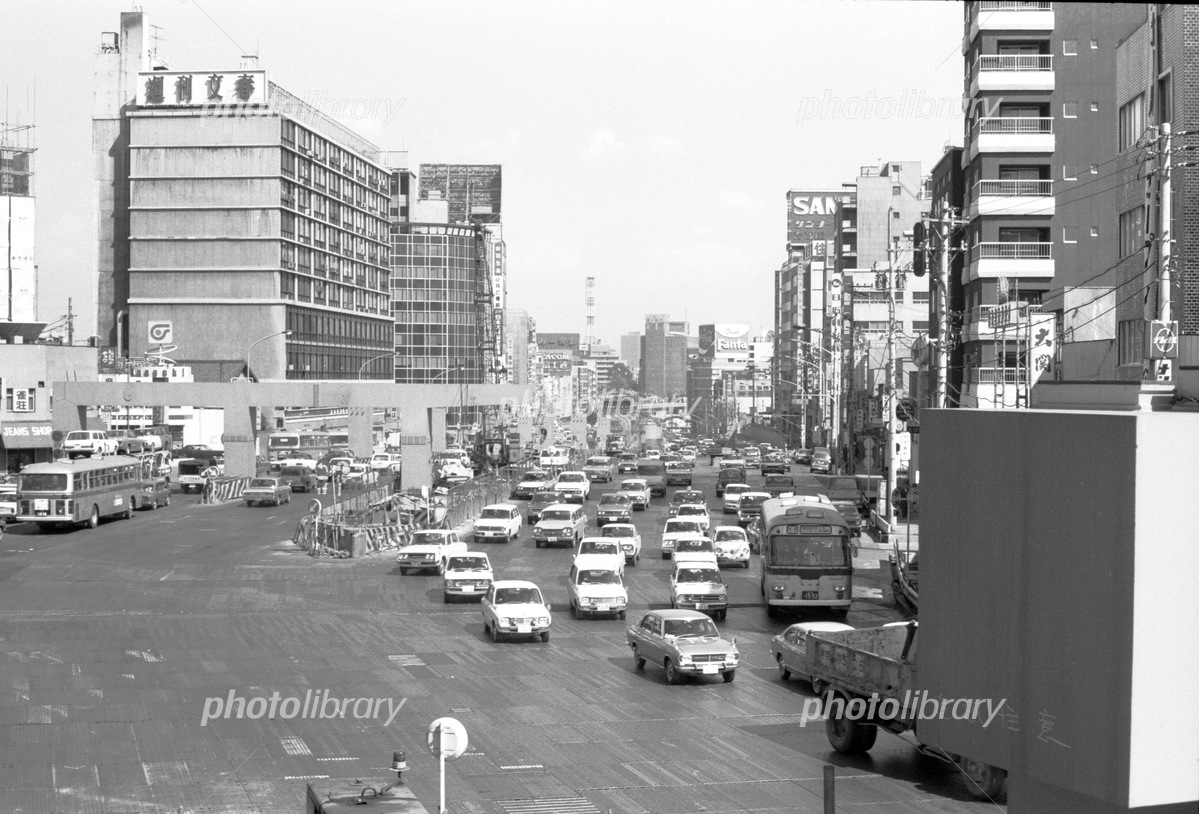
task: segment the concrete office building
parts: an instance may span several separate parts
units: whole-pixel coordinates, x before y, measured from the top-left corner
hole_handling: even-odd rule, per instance
[[[33,149],[24,143],[18,144],[6,133],[0,131],[0,341],[8,341],[10,337],[29,334],[37,320],[37,277],[34,252],[35,246],[35,200],[33,194]],[[20,324],[30,326],[25,329],[17,329]],[[44,325],[37,327],[38,334]]]
[[[507,363],[505,381],[514,384],[527,384],[531,381],[530,372],[530,319],[527,311],[520,309],[505,309],[503,313],[504,323],[504,357]]]
[[[641,344],[640,391],[666,398],[687,393],[687,370],[688,326],[686,322],[671,321],[666,314],[651,314],[646,316],[645,331]]]
[[[1112,268],[1121,252],[1119,204],[1109,188],[1120,185],[1122,169],[1112,164],[1118,152],[1141,136],[1141,128],[1121,134],[1116,47],[1146,21],[1146,4],[1001,3],[975,0],[964,5],[967,116],[963,162],[965,174],[966,255],[963,270],[965,313],[962,336],[965,373],[961,406],[988,408],[1027,407],[1031,386],[1040,378],[1113,379],[1118,355],[1093,352],[1111,345],[1117,334],[1118,276]],[[1055,346],[1060,336],[1075,347],[1062,350],[1060,371]],[[1144,181],[1129,185],[1143,196]],[[1130,235],[1138,228],[1132,221],[1125,224]]]
[[[626,365],[635,377],[640,367],[642,334],[638,333],[628,333],[621,336],[620,345],[620,361]]]
[[[155,348],[169,348],[173,360],[241,360],[248,375],[271,379],[350,379],[390,377],[390,361],[375,359],[394,345],[388,286],[389,174],[375,146],[274,83],[253,59],[235,70],[168,71],[150,61],[148,14],[139,11],[121,14],[121,31],[104,34],[96,66],[93,152],[96,175],[97,326],[102,345],[115,348],[117,356],[138,358]]]

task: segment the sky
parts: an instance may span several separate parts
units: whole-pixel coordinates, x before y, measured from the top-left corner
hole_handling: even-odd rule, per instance
[[[527,310],[541,332],[585,332],[585,278],[596,277],[596,335],[619,350],[620,335],[642,330],[645,313],[665,313],[691,323],[749,323],[755,330],[773,327],[773,273],[786,259],[786,190],[835,188],[884,161],[921,161],[927,174],[948,144],[962,144],[962,6],[954,2],[715,2],[384,2],[161,0],[140,5],[159,32],[158,51],[172,70],[236,70],[242,54],[257,52],[271,79],[302,98],[342,103],[341,121],[385,150],[408,150],[410,163],[502,163],[502,215],[508,251],[509,306]],[[65,314],[71,296],[78,338],[94,332],[94,267],[91,123],[93,65],[102,31],[114,31],[131,2],[4,0],[0,73],[9,123],[34,123],[39,317],[50,323]]]

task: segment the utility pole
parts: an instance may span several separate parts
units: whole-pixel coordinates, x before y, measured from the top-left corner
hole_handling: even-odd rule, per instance
[[[1171,320],[1172,307],[1171,296],[1172,230],[1172,206],[1171,161],[1172,156],[1171,133],[1171,124],[1167,122],[1160,125],[1163,144],[1161,154],[1161,186],[1159,207],[1161,236],[1159,270],[1159,320],[1167,322]]]
[[[894,336],[896,328],[895,315],[896,310],[895,295],[895,275],[898,250],[889,233],[888,252],[888,266],[886,274],[886,284],[888,307],[888,325],[887,332],[884,393],[885,397],[884,414],[887,428],[888,460],[886,495],[886,517],[888,528],[895,524],[895,507],[891,497],[897,487],[898,477],[898,458],[895,454],[895,437],[898,430],[898,424],[895,413],[894,388],[894,371],[895,367],[894,348]],[[888,212],[888,222],[890,222],[890,212]]]
[[[73,345],[74,329],[73,323],[74,321],[74,317],[72,307],[72,298],[68,298],[67,329],[68,341],[68,345]]]
[[[938,339],[936,346],[938,365],[937,407],[949,408],[949,389],[948,382],[949,360],[949,346],[948,342],[949,330],[949,275],[950,259],[949,255],[950,225],[954,212],[940,212],[940,259],[937,286],[939,292]]]

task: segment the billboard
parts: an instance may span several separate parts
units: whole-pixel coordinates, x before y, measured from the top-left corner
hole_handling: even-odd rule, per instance
[[[501,205],[502,165],[475,165],[421,164],[419,168],[419,200],[446,200],[449,205],[449,223],[481,222],[486,223],[500,223]]]
[[[787,195],[787,241],[789,246],[805,245],[817,241],[831,240],[835,237],[836,223],[836,207],[839,202],[852,202],[855,194],[844,189],[837,190],[790,190]]]
[[[715,359],[732,360],[748,360],[750,353],[749,324],[716,324],[712,326],[714,341],[713,351]]]
[[[139,72],[135,103],[140,107],[206,107],[231,105],[248,107],[265,106],[268,100],[268,82],[266,72],[261,70],[241,70],[212,72],[172,71]]]

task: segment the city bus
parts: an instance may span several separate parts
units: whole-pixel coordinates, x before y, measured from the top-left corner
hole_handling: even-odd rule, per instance
[[[17,491],[17,522],[32,522],[46,527],[82,524],[95,529],[102,517],[114,516],[131,517],[145,484],[147,468],[139,458],[127,456],[114,456],[101,458],[28,464],[19,475]]]
[[[268,460],[275,460],[289,457],[297,452],[312,453],[311,457],[318,459],[328,452],[331,447],[329,433],[324,431],[309,431],[280,431],[272,432],[268,437]]]
[[[853,591],[853,560],[857,555],[857,547],[851,543],[849,526],[837,509],[824,499],[798,496],[771,499],[763,502],[760,522],[760,549],[763,559],[761,592],[769,617],[777,616],[782,609],[801,610],[815,608],[830,609],[843,618],[849,613]]]

